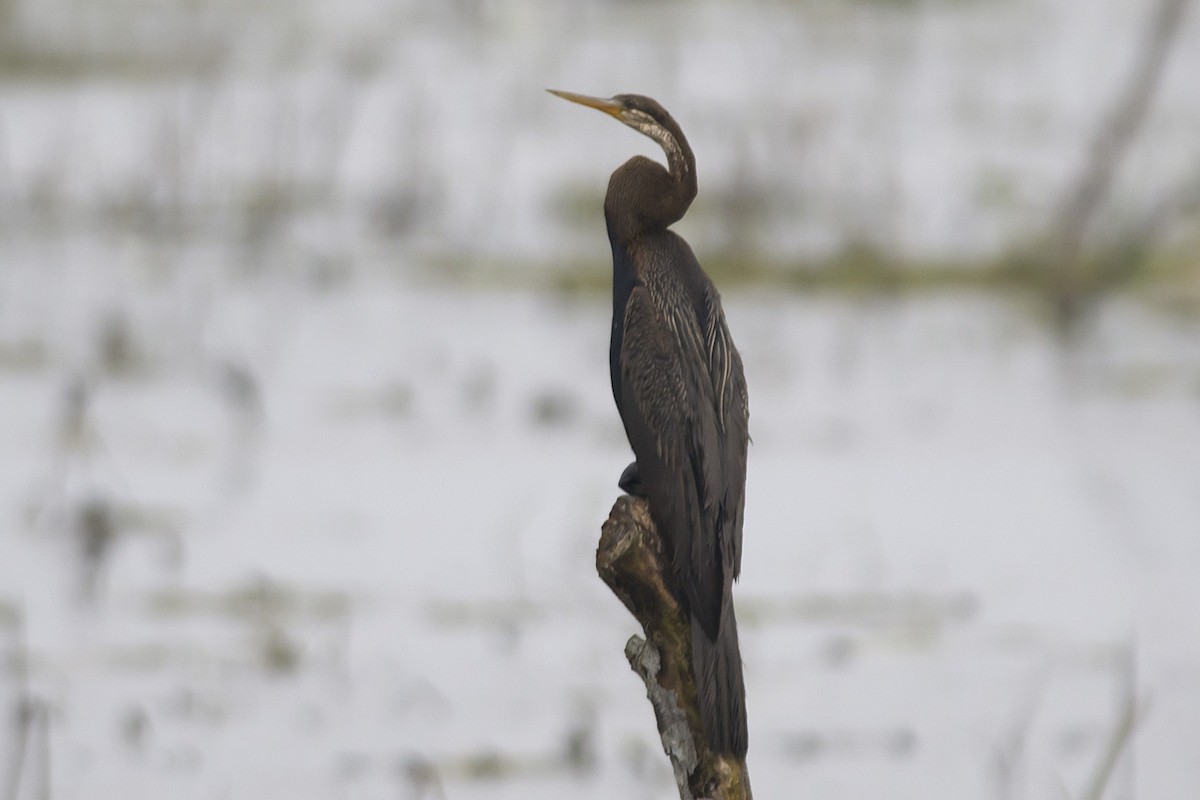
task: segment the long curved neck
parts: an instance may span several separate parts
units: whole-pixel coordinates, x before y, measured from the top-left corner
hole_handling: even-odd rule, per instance
[[[665,229],[683,217],[697,193],[695,161],[691,148],[675,121],[668,117],[665,123],[654,122],[638,129],[658,142],[666,155],[669,168],[642,156],[635,156],[618,168],[610,178],[604,206],[610,234],[623,242],[629,242],[642,233]]]

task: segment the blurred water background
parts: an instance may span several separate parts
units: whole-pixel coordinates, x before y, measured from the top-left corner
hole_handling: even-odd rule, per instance
[[[620,653],[635,624],[594,575],[593,548],[629,454],[606,381],[609,257],[600,207],[609,171],[651,142],[541,90],[651,94],[674,113],[697,154],[701,196],[679,227],[720,285],[750,383],[753,443],[739,608],[749,689],[752,779],[761,797],[1157,798],[1200,797],[1200,15],[1188,0],[869,0],[448,3],[0,0],[0,798],[675,797],[642,688]]]

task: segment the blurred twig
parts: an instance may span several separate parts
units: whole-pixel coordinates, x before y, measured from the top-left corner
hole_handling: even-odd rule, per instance
[[[1014,717],[1004,738],[994,747],[994,763],[998,800],[1011,800],[1018,795],[1018,783],[1022,776],[1026,747],[1032,727],[1043,697],[1047,681],[1046,670],[1041,670],[1033,679],[1027,689],[1026,694]]]
[[[17,800],[22,786],[29,784],[24,779],[37,724],[41,723],[41,735],[38,741],[41,747],[41,789],[33,796],[41,800],[46,800],[50,797],[49,722],[45,704],[33,695],[29,687],[28,667],[29,655],[26,643],[24,609],[18,609],[15,624],[10,658],[17,688],[17,696],[12,718],[13,740],[10,762],[5,780],[2,800]]]
[[[1131,695],[1127,699],[1108,739],[1105,749],[1090,778],[1081,800],[1101,800],[1120,757],[1130,739],[1139,715],[1137,698]]]
[[[1114,177],[1128,149],[1145,119],[1161,79],[1170,50],[1177,37],[1189,0],[1160,0],[1142,45],[1135,57],[1129,81],[1117,97],[1112,109],[1095,133],[1082,170],[1061,206],[1055,228],[1056,245],[1053,250],[1056,265],[1054,295],[1060,320],[1067,322],[1075,316],[1081,292],[1081,255],[1084,238],[1097,210],[1109,195]]]

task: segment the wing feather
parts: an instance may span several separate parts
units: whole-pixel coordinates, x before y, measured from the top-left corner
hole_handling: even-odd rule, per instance
[[[673,336],[657,313],[645,287],[634,287],[626,304],[620,363],[623,392],[632,403],[632,410],[639,415],[654,446],[656,456],[668,468],[679,469],[686,458],[686,433],[690,424],[690,391],[684,380],[683,367]]]
[[[667,286],[636,286],[627,301],[620,358],[623,416],[651,502],[651,510],[672,547],[674,565],[696,615],[714,638],[717,632],[722,608],[730,596],[732,580],[740,573],[742,517],[746,450],[746,392],[740,359],[728,333],[718,296],[710,283],[701,303],[693,303],[681,285]]]
[[[748,395],[741,358],[731,338],[717,291],[710,286],[705,296],[705,340],[721,441],[719,449],[720,470],[722,475],[718,530],[723,532],[720,543],[723,557],[730,566],[729,578],[736,579],[740,574],[746,457],[749,440],[748,427]]]

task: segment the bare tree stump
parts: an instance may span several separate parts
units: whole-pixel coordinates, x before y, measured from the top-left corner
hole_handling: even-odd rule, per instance
[[[664,751],[672,763],[681,800],[750,800],[752,796],[745,761],[710,751],[700,723],[695,684],[691,666],[690,623],[665,583],[662,544],[644,500],[624,495],[617,500],[603,526],[596,557],[598,574],[642,625],[645,637],[632,636],[624,650],[632,668],[643,680],[656,717]]]

